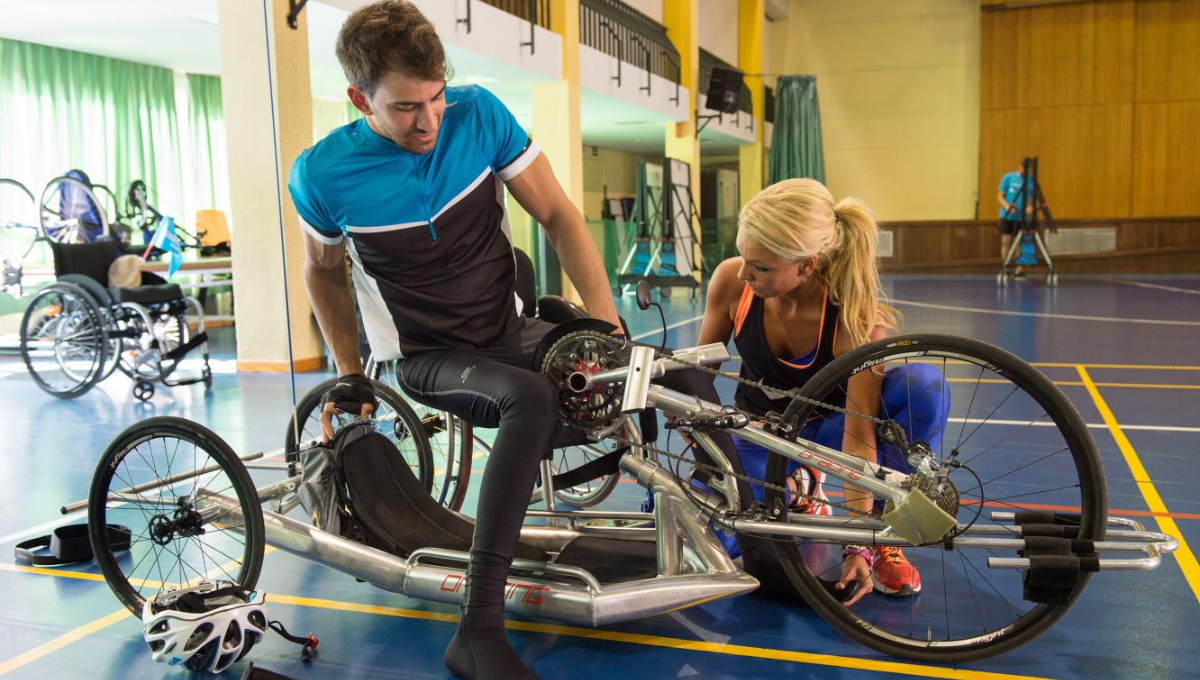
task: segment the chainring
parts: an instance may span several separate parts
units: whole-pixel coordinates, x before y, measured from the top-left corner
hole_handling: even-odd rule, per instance
[[[540,372],[554,382],[560,391],[558,415],[561,422],[574,427],[589,430],[607,427],[615,423],[621,414],[621,400],[625,381],[596,385],[583,392],[575,392],[567,386],[567,379],[576,372],[592,374],[628,365],[630,353],[629,346],[624,340],[611,335],[594,331],[576,331],[568,334],[556,341],[545,354],[540,367]]]

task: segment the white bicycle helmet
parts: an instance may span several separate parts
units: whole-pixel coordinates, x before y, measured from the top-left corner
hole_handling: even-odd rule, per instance
[[[247,591],[229,582],[204,582],[194,587],[167,590],[146,601],[143,607],[144,636],[156,662],[165,662],[171,665],[182,664],[192,671],[219,673],[241,658],[264,637],[269,626],[264,594]]]

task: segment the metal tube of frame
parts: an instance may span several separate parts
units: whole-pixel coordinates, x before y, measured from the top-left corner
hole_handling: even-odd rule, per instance
[[[765,432],[755,422],[737,431],[738,437],[763,446],[769,450],[853,484],[863,490],[881,498],[898,502],[904,499],[907,492],[892,485],[904,479],[905,475],[876,466],[872,466],[860,458],[804,440],[790,442]],[[655,407],[683,415],[692,415],[703,409],[720,410],[720,406],[656,385],[651,385],[648,396],[648,402]],[[876,469],[884,474],[884,479],[878,479]]]
[[[116,491],[109,495],[122,495],[137,494],[142,492],[163,487],[216,471],[221,468],[217,463],[200,469],[175,475],[168,478],[148,482]],[[71,503],[60,508],[60,513],[64,515],[86,508],[88,502],[87,499]],[[257,452],[240,457],[243,462],[259,459],[265,456],[264,452]]]
[[[687,349],[674,351],[673,356],[683,361],[705,365],[721,364],[730,359],[727,348],[719,343],[710,344]],[[606,384],[614,382],[627,381],[629,374],[629,366],[611,369],[593,374],[578,374],[587,379],[586,385],[580,391],[587,389],[599,384]],[[689,367],[669,358],[655,360],[650,368],[651,378],[661,377],[667,372]]]

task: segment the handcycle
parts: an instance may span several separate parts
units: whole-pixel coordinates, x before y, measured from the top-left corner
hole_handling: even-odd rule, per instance
[[[523,526],[505,607],[511,613],[594,627],[648,617],[752,592],[761,581],[740,568],[721,544],[717,532],[734,532],[766,542],[784,582],[837,630],[871,648],[900,658],[950,664],[1001,654],[1032,640],[1065,614],[1097,571],[1154,569],[1179,543],[1131,520],[1108,516],[1105,478],[1095,446],[1078,412],[1052,382],[1018,357],[983,342],[947,335],[908,335],[873,342],[837,358],[790,397],[788,410],[760,418],[650,383],[652,378],[677,369],[702,370],[730,359],[725,346],[713,345],[667,352],[590,331],[565,329],[546,350],[540,369],[563,388],[559,416],[599,441],[619,437],[629,446],[619,453],[619,468],[654,496],[653,512],[535,510],[528,516],[548,524]],[[392,529],[396,550],[382,551],[289,517],[301,474],[256,489],[239,456],[212,431],[179,418],[153,418],[131,427],[114,440],[97,465],[87,503],[91,541],[103,575],[116,596],[135,613],[169,583],[216,575],[251,589],[258,582],[265,544],[325,565],[387,590],[430,601],[460,605],[470,537],[469,521],[440,505],[417,485],[407,465],[382,462],[391,477],[372,475],[372,484],[395,483],[394,506],[375,510],[404,519]],[[836,589],[846,544],[902,547],[925,581],[920,593],[907,599],[870,595],[846,607]],[[946,401],[940,434],[929,441],[909,439],[927,413],[859,413],[846,385],[865,371],[885,382],[897,366],[928,378]],[[867,418],[876,429],[879,445],[900,447],[910,470],[888,469],[803,437],[809,427],[839,422],[838,418]],[[712,441],[713,430],[726,430],[770,450],[760,500],[744,497],[735,467]],[[686,430],[706,462],[642,441],[633,414],[649,408],[674,414],[673,428]],[[803,494],[788,482],[798,464],[823,472],[828,481],[821,494]],[[838,500],[851,487],[886,502],[882,512],[859,513]],[[133,526],[132,549],[126,554],[112,550],[105,527],[110,522]],[[798,496],[838,508],[844,514],[812,514],[795,510]]]

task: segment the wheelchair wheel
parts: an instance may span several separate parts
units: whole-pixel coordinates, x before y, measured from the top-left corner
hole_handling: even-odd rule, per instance
[[[162,378],[162,357],[189,340],[190,332],[182,312],[173,314],[170,310],[152,307],[142,310],[130,305],[123,305],[117,315],[116,325],[123,335],[118,365],[124,374],[136,381],[154,382]]]
[[[432,492],[434,473],[433,457],[423,424],[408,403],[398,394],[386,385],[373,381],[379,405],[373,418],[381,424],[381,431],[394,443],[425,490]],[[335,384],[338,378],[331,378],[316,386],[302,398],[289,422],[285,437],[285,454],[289,462],[295,461],[300,443],[321,439],[320,416],[324,396]],[[338,412],[334,419],[334,427],[338,427],[345,414]]]
[[[5,271],[13,271],[16,279],[11,285],[18,285],[21,265],[32,250],[39,235],[37,201],[29,189],[14,179],[0,178],[0,264],[6,264]]]
[[[259,499],[248,472],[233,450],[210,430],[189,421],[172,417],[154,417],[143,421],[122,432],[110,445],[96,466],[88,501],[88,534],[100,570],[116,597],[138,617],[146,600],[169,588],[219,580],[230,581],[253,591],[261,569],[264,552],[264,529]],[[128,527],[131,536],[127,552],[115,541],[109,525]],[[203,474],[170,481],[173,477],[203,469]]]
[[[990,517],[992,511],[1076,512],[1080,540],[1101,540],[1105,532],[1107,505],[1105,481],[1097,450],[1078,412],[1054,384],[1023,360],[1003,350],[975,340],[941,335],[910,335],[870,343],[833,361],[801,388],[801,396],[894,420],[910,440],[928,443],[936,466],[953,462],[948,481],[958,490],[957,517],[960,531],[968,525],[1002,534],[1012,531]],[[895,591],[890,595],[870,593],[850,607],[842,605],[827,588],[842,577],[842,544],[805,539],[771,542],[786,578],[817,612],[849,637],[887,654],[925,662],[960,663],[1003,653],[1035,638],[1063,615],[1088,583],[1088,573],[1078,578],[1064,604],[1037,604],[1025,599],[1022,570],[990,569],[986,559],[996,551],[946,543],[902,548],[903,556],[919,573],[919,580],[905,579],[894,554],[880,555],[881,547],[872,545],[875,584]],[[872,424],[807,404],[794,422],[805,423],[798,437],[844,451],[860,439],[872,447],[879,443]],[[765,490],[766,506],[782,520],[800,524],[813,515],[790,509],[786,492]],[[783,486],[797,464],[773,453],[768,460],[766,481]],[[911,471],[903,453],[886,443],[879,447],[879,463],[893,469]],[[845,499],[846,485],[836,478],[826,477],[822,492],[835,502]],[[846,509],[834,507],[833,515],[846,515]]]
[[[57,282],[39,291],[31,300],[23,316],[20,331],[20,351],[26,367],[40,388],[56,397],[73,398],[82,395],[103,377],[109,342],[100,309],[83,289],[71,283]]]
[[[39,213],[42,232],[47,238],[60,243],[81,243],[93,241],[109,233],[109,221],[104,206],[93,190],[83,182],[70,176],[60,176],[49,181],[41,194]]]

